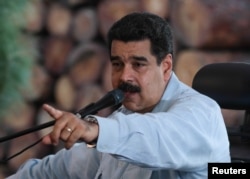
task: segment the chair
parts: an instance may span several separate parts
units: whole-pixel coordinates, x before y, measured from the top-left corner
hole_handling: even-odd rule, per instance
[[[222,109],[237,110],[243,110],[244,114],[243,122],[239,126],[227,127],[229,137],[230,145],[230,149],[232,162],[250,162],[250,63],[238,62],[229,62],[227,63],[215,63],[206,65],[199,70],[195,75],[192,83],[192,87],[199,92],[208,96],[215,100],[219,104]]]

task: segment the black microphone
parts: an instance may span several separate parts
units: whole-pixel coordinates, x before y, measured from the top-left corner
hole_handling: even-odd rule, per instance
[[[82,109],[78,112],[76,114],[79,118],[83,118],[88,115],[97,113],[100,110],[109,107],[117,105],[123,101],[124,97],[124,93],[120,89],[116,89],[114,90],[109,92],[102,98],[98,101],[99,102],[89,104],[89,105]]]
[[[118,89],[114,89],[106,94],[105,96],[95,103],[92,103],[87,106],[75,114],[80,118],[83,118],[88,115],[92,114],[92,115],[97,113],[100,110],[109,107],[115,106],[119,104],[123,101],[124,97],[124,94],[122,90]],[[29,133],[43,129],[47,127],[49,127],[55,124],[55,120],[48,122],[38,126],[36,126],[32,128],[21,131],[17,133],[0,138],[0,143],[11,139],[16,138]]]

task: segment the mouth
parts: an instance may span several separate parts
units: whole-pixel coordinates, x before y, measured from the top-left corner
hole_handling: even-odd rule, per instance
[[[135,97],[135,96],[139,94],[139,92],[132,92],[126,91],[128,92],[124,92],[124,94],[125,100],[123,100],[128,102],[129,101],[134,101]]]
[[[139,92],[133,92],[128,91],[124,92],[125,94],[125,96],[130,95],[132,95],[137,93]]]

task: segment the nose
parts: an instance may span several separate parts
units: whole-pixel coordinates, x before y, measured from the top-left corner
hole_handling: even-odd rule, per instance
[[[132,81],[133,74],[133,70],[129,65],[125,65],[121,73],[120,79],[123,81]]]

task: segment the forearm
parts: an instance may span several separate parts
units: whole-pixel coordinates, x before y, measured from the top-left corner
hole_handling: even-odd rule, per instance
[[[57,153],[55,155],[51,155],[46,157],[41,160],[34,159],[30,160],[21,166],[17,172],[13,175],[8,178],[9,179],[49,179],[54,178],[52,179],[73,178],[94,178],[100,162],[100,153],[93,149],[86,148],[86,144],[82,143],[81,144],[77,144],[73,146],[70,150],[64,150],[66,149],[61,150]]]
[[[34,178],[39,179],[60,178],[64,178],[62,177],[68,178],[67,176],[67,172],[62,170],[59,170],[57,162],[58,163],[60,163],[59,166],[62,166],[62,164],[60,160],[58,159],[54,161],[53,162],[52,156],[48,156],[42,160],[36,159],[31,159],[26,162],[20,167],[16,173],[8,178],[9,179],[23,179],[21,178],[30,179],[34,179]]]

